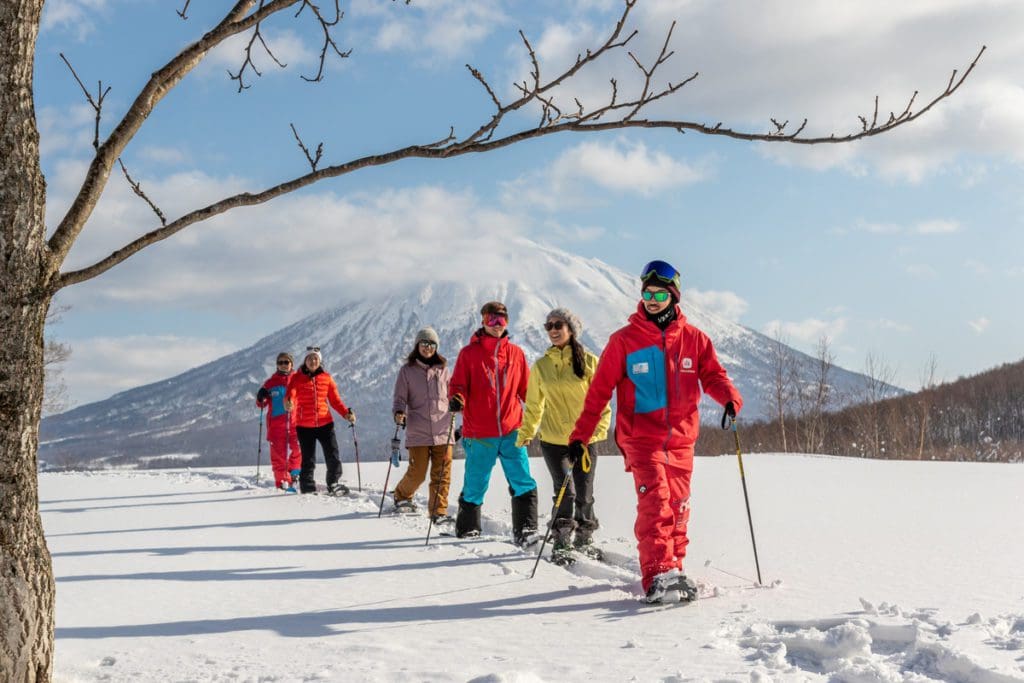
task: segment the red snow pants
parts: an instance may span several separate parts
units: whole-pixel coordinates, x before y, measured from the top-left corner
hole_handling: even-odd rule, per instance
[[[275,480],[275,486],[279,486],[283,482],[291,482],[291,471],[301,469],[301,453],[297,439],[294,421],[287,415],[267,418],[267,439],[270,444],[270,460]]]
[[[692,454],[685,458],[669,457],[663,450],[640,458],[629,458],[629,466],[634,478],[637,501],[637,516],[634,529],[638,544],[643,590],[647,590],[655,576],[671,569],[681,569],[688,542],[687,531],[690,509],[690,484],[692,472]]]

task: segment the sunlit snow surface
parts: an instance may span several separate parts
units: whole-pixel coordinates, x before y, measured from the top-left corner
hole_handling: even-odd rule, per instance
[[[980,683],[1024,680],[1024,466],[991,464],[886,462],[797,455],[745,456],[746,476],[765,588],[751,588],[756,571],[735,457],[701,458],[696,463],[688,573],[699,581],[704,598],[692,606],[642,606],[632,530],[635,503],[631,480],[615,456],[597,460],[598,540],[613,564],[585,562],[564,570],[543,561],[531,580],[534,557],[501,540],[510,532],[507,487],[497,469],[485,505],[484,539],[466,540],[434,536],[426,547],[426,518],[377,514],[387,463],[362,464],[363,493],[343,499],[277,493],[264,476],[254,487],[252,469],[41,474],[41,506],[57,579],[56,681],[634,681],[952,681]],[[541,489],[542,523],[548,518],[552,485],[542,465],[531,462]],[[462,461],[454,467],[452,502],[461,487]],[[355,488],[354,464],[346,462],[344,479]]]

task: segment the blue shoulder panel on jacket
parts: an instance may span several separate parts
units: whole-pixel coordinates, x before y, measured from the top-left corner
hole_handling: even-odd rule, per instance
[[[270,389],[271,399],[271,407],[270,416],[277,417],[287,413],[284,406],[284,400],[286,392],[286,387],[283,385],[277,385]]]

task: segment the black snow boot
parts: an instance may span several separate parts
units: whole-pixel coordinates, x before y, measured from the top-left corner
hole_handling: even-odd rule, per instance
[[[479,536],[481,529],[481,513],[480,506],[466,501],[460,496],[458,502],[458,511],[456,521],[456,536],[462,538]]]
[[[520,546],[525,546],[537,540],[538,517],[537,508],[537,491],[534,489],[526,493],[512,497],[511,502],[512,521],[514,542]]]

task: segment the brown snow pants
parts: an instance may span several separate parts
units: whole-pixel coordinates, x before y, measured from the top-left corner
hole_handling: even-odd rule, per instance
[[[431,507],[429,514],[447,515],[451,470],[452,454],[451,445],[435,445],[433,446],[420,446],[408,448],[409,456],[408,470],[394,490],[394,499],[396,503],[405,500],[411,500],[416,491],[423,482],[430,464],[430,478],[428,503]]]

